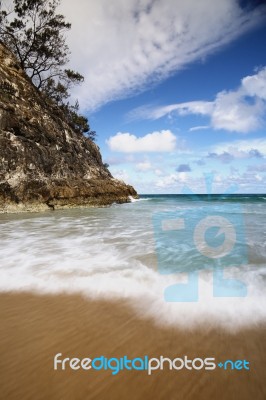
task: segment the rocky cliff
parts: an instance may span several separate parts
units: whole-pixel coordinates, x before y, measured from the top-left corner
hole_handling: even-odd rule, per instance
[[[36,211],[50,208],[54,209],[67,207],[82,206],[108,205],[114,202],[128,202],[131,195],[136,198],[137,194],[133,187],[113,178],[107,168],[103,165],[98,146],[90,140],[72,130],[57,107],[50,104],[35,88],[21,69],[15,57],[0,42],[0,212],[25,211]]]

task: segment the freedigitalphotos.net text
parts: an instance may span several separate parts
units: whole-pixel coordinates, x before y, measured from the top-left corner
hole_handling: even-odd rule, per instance
[[[150,358],[146,355],[143,357],[130,358],[126,356],[119,358],[114,357],[108,358],[102,355],[98,357],[92,358],[86,357],[81,359],[76,357],[72,358],[68,357],[63,357],[62,353],[57,353],[54,358],[54,370],[63,370],[72,369],[73,371],[82,370],[108,370],[112,371],[112,375],[115,375],[124,370],[132,371],[130,370],[146,371],[150,375],[157,370],[174,370],[178,371],[183,369],[192,370],[202,370],[210,371],[215,369],[218,367],[227,370],[250,370],[249,363],[247,360],[228,360],[216,363],[215,357],[197,358],[191,359],[186,355],[172,359],[163,356]]]

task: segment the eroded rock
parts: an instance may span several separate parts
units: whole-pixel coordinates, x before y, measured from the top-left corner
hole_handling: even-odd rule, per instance
[[[121,181],[114,179],[109,171],[103,164],[98,146],[93,142],[84,136],[73,131],[66,121],[60,109],[47,101],[32,84],[24,73],[19,67],[16,59],[5,46],[0,43],[0,212],[27,211],[83,206],[99,206],[106,205],[116,202],[129,202],[129,196],[138,197],[135,189]]]

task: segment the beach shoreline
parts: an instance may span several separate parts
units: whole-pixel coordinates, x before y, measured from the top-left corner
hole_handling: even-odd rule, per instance
[[[92,301],[77,295],[39,295],[28,293],[10,293],[0,294],[1,305],[0,310],[1,326],[0,330],[1,356],[0,366],[1,376],[1,399],[17,400],[36,399],[152,399],[224,399],[228,400],[237,398],[262,400],[266,398],[266,389],[264,375],[264,357],[266,350],[266,326],[258,326],[232,333],[213,327],[186,329],[159,326],[146,317],[137,316],[125,303],[102,300]],[[245,359],[250,362],[250,370],[233,370],[227,371],[217,368],[211,371],[201,370],[156,370],[149,376],[146,371],[124,370],[113,376],[110,370],[91,371],[66,369],[55,371],[53,367],[54,356],[61,352],[63,357],[91,358],[100,356],[120,358],[126,355],[130,358],[149,356],[150,358],[164,356],[172,359],[186,355],[190,358],[214,357],[218,360],[233,359],[231,360]]]

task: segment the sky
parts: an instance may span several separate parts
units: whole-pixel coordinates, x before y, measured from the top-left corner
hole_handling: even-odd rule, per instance
[[[214,176],[213,193],[225,193],[230,186],[238,193],[266,193],[266,0],[81,0],[77,2],[62,0],[60,10],[73,25],[67,36],[67,42],[71,51],[70,66],[84,75],[86,82],[72,90],[72,98],[79,100],[82,113],[88,117],[91,128],[97,132],[96,142],[100,148],[103,160],[110,165],[109,169],[114,177],[134,186],[139,194],[158,193],[182,193],[186,185],[195,193],[206,193],[204,177],[210,173]]]

